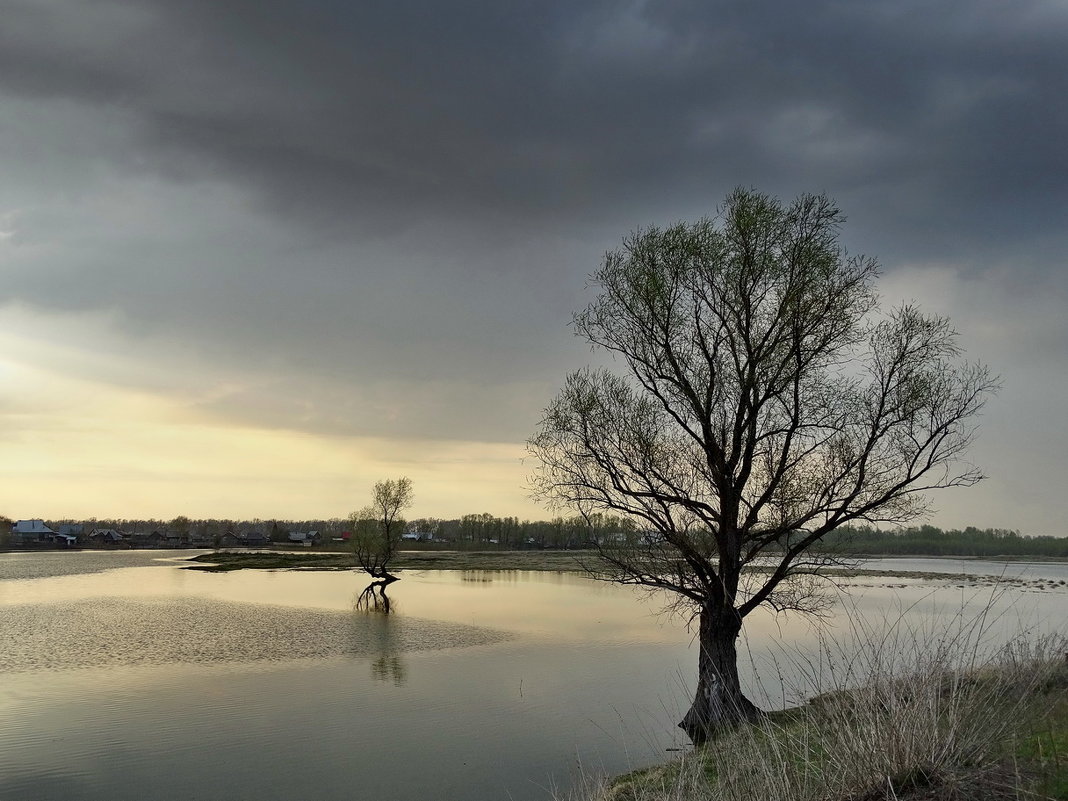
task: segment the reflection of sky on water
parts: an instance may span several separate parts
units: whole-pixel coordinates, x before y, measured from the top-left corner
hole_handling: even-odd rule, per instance
[[[767,707],[783,707],[800,703],[813,695],[866,680],[864,670],[850,677],[843,668],[858,654],[869,654],[879,651],[896,666],[911,665],[918,651],[931,652],[958,643],[969,645],[960,649],[962,656],[980,659],[996,655],[1008,641],[1021,637],[1035,640],[1049,634],[1066,633],[1065,621],[1068,610],[1068,587],[1054,585],[1042,591],[1014,584],[982,584],[913,578],[883,578],[861,577],[842,585],[826,618],[816,621],[791,614],[775,615],[763,610],[746,619],[743,641],[752,655],[749,681],[754,693]]]
[[[138,567],[187,559],[191,556],[205,551],[193,550],[158,551],[152,550],[76,551],[31,551],[0,552],[0,583],[7,580],[30,579],[96,573],[123,567]]]
[[[42,554],[53,568],[33,567],[32,554],[16,554],[31,576],[44,573],[46,577],[19,579],[10,562],[0,555],[0,581],[0,605],[49,605],[62,617],[62,604],[128,610],[131,627],[142,630],[159,624],[143,617],[149,610],[159,614],[168,598],[184,603],[217,604],[216,620],[285,620],[294,611],[351,613],[356,595],[367,582],[355,571],[248,570],[217,573],[176,569],[189,552],[114,553]],[[525,571],[403,571],[404,579],[390,586],[390,595],[402,614],[393,616],[394,626],[439,621],[561,641],[687,645],[691,639],[682,618],[661,613],[667,597],[591,580],[579,574]],[[803,648],[815,642],[817,629],[846,631],[847,609],[866,621],[907,616],[935,624],[958,615],[966,616],[991,603],[997,608],[989,626],[1008,632],[1059,624],[1068,605],[1068,586],[1052,584],[1041,592],[1034,592],[1033,580],[1068,575],[1068,563],[1002,563],[941,559],[887,559],[868,562],[870,568],[952,573],[956,567],[974,575],[1026,576],[1032,583],[1026,586],[979,587],[968,583],[907,577],[856,577],[830,593],[835,602],[819,625],[799,615],[776,615],[762,608],[746,619],[746,647],[757,652],[767,646]],[[176,619],[212,619],[207,606],[196,614],[177,615]],[[53,567],[78,562],[93,573]],[[300,631],[301,623],[279,624],[281,630]],[[275,613],[257,612],[251,605],[270,605]],[[330,632],[333,626],[316,622],[313,627]],[[321,644],[326,654],[345,650]],[[100,611],[84,619],[99,620],[105,613]],[[106,563],[120,567],[100,573]],[[121,619],[124,613],[116,612],[109,619]],[[313,653],[313,646],[297,652]]]
[[[518,572],[408,572],[389,589],[401,614],[385,616],[356,613],[352,603],[367,581],[355,572],[247,571],[219,573],[179,570],[159,552],[99,554],[0,555],[0,638],[10,646],[0,658],[0,683],[0,798],[96,800],[151,797],[354,798],[544,799],[550,779],[565,784],[578,759],[587,769],[619,772],[657,761],[685,739],[674,726],[688,702],[697,658],[683,620],[656,614],[664,599],[570,574]],[[1061,625],[1068,602],[1068,589],[982,588],[967,582],[878,577],[853,579],[821,630],[805,619],[759,611],[747,619],[742,662],[751,654],[771,705],[789,703],[820,679],[819,633],[850,634],[850,620],[865,619],[869,636],[894,622],[921,633],[965,625],[990,606],[986,620],[992,645],[1024,628],[1047,630]],[[917,570],[948,573],[946,560],[918,560]],[[1065,565],[1050,565],[1049,578],[1055,580]]]
[[[670,625],[662,625],[655,599],[651,605],[632,589],[594,582],[578,574],[520,571],[402,571],[403,580],[389,586],[390,596],[405,616],[493,628],[528,634],[545,634],[556,638],[627,642],[676,640]],[[40,579],[0,581],[0,604],[77,602],[94,598],[126,598],[195,597],[210,600],[341,611],[351,611],[355,595],[366,585],[366,578],[355,571],[245,570],[220,573],[175,569],[170,566],[122,567],[103,574],[66,575]]]
[[[75,602],[11,606],[4,609],[5,646],[0,652],[0,673],[148,664],[280,661],[341,656],[376,657],[407,651],[467,647],[498,642],[513,636],[508,633],[438,621],[216,601],[188,598],[144,600],[103,597]]]
[[[875,570],[896,570],[912,572],[925,572],[956,573],[964,575],[977,575],[1008,578],[1040,578],[1056,580],[1068,580],[1068,562],[1058,562],[998,561],[982,559],[967,559],[948,557],[939,558],[901,557],[869,559],[863,561],[862,567]]]

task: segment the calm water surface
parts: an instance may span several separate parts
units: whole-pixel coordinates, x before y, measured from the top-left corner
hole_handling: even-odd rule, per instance
[[[214,574],[179,569],[191,552],[0,553],[0,799],[73,799],[546,799],[551,787],[564,788],[581,772],[617,773],[664,759],[666,749],[686,745],[675,725],[687,705],[696,657],[684,622],[658,614],[658,602],[633,591],[562,573],[409,571],[390,589],[396,612],[388,617],[355,611],[353,601],[365,583],[353,572],[248,571]],[[862,620],[907,619],[915,627],[943,625],[990,604],[993,637],[1058,628],[1068,608],[1068,565],[892,559],[872,567],[1011,578],[1016,582],[994,587],[965,580],[857,579],[836,603],[823,631],[847,629],[845,609]],[[805,621],[762,614],[747,620],[747,682],[766,705],[793,703],[812,683],[800,675],[779,679],[794,654],[814,653],[821,632]]]

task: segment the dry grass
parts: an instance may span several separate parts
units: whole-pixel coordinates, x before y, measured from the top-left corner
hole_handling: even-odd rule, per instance
[[[1067,798],[1068,754],[1056,752],[1068,729],[1068,668],[1063,637],[1039,638],[984,652],[980,645],[987,625],[983,617],[937,636],[922,636],[897,626],[874,637],[873,632],[857,632],[846,648],[827,643],[818,661],[797,658],[794,670],[809,670],[809,682],[833,663],[832,684],[805,706],[781,712],[723,734],[703,748],[671,763],[577,791],[572,797],[592,801],[999,801],[1006,799]]]

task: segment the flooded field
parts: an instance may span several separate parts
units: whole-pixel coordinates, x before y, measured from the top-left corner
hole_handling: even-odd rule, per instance
[[[0,553],[0,798],[39,799],[243,798],[546,799],[550,786],[564,787],[580,772],[619,772],[661,760],[667,749],[686,745],[675,724],[688,704],[696,658],[685,622],[658,614],[663,601],[571,573],[506,571],[408,571],[391,589],[395,613],[385,617],[353,608],[364,582],[355,572],[271,571],[200,572],[180,569],[191,552]],[[847,632],[853,619],[875,628],[895,619],[921,631],[973,618],[982,611],[992,641],[1026,630],[1038,633],[1060,626],[1068,609],[1068,566],[925,559],[875,561],[867,566],[904,575],[860,577],[846,582],[822,628],[803,620],[758,613],[747,621],[745,679],[766,705],[793,703],[806,681],[782,674],[789,655],[815,654],[823,635]],[[964,576],[997,577],[997,585]]]

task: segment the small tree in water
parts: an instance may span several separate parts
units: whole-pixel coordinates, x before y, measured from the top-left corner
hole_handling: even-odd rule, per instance
[[[728,196],[717,219],[637,231],[591,276],[599,296],[573,320],[578,333],[626,367],[625,379],[601,368],[570,374],[528,446],[540,463],[533,480],[534,496],[587,515],[603,511],[628,514],[647,532],[638,546],[601,542],[600,578],[668,591],[697,618],[699,650],[697,695],[680,725],[697,744],[720,728],[759,714],[740,689],[736,643],[745,617],[761,605],[804,610],[811,608],[810,578],[824,563],[814,548],[828,532],[850,522],[907,522],[926,512],[926,490],[975,484],[983,475],[961,459],[974,434],[972,422],[997,383],[983,365],[962,363],[955,333],[945,318],[925,315],[910,304],[881,313],[874,285],[879,270],[873,258],[847,255],[837,240],[843,215],[825,196],[802,196],[788,206],[761,193],[738,189]]]
[[[357,565],[375,580],[363,592],[359,601],[365,604],[376,599],[376,589],[383,599],[375,603],[376,607],[389,611],[389,602],[385,595],[385,587],[399,578],[389,572],[388,567],[396,552],[405,528],[405,523],[400,514],[413,504],[412,482],[408,477],[377,482],[374,486],[371,504],[350,515],[351,540]]]

